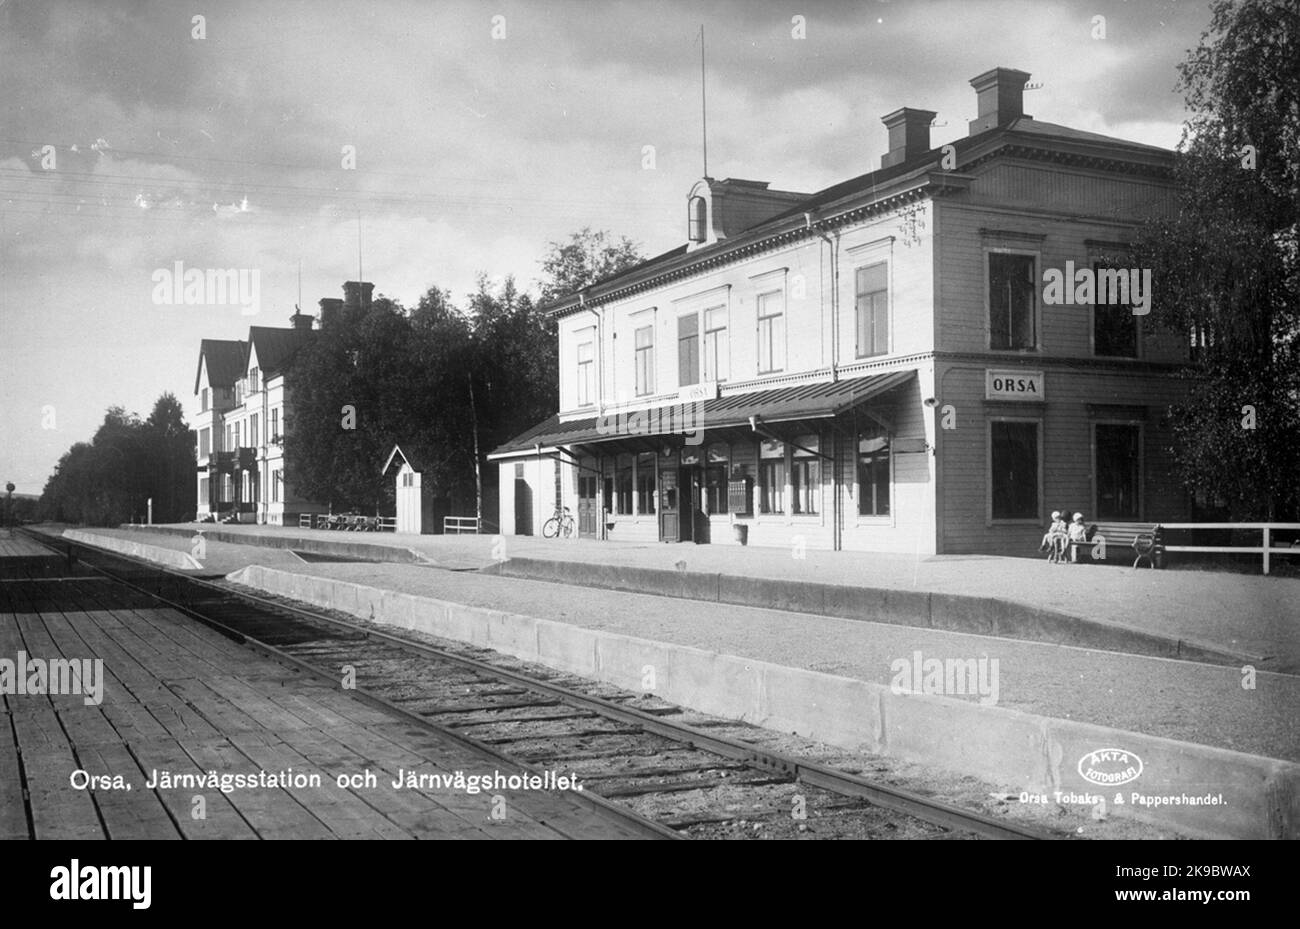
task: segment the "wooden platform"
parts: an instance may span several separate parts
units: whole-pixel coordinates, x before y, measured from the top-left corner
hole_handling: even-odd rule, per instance
[[[0,658],[15,663],[21,650],[30,658],[103,659],[102,703],[89,705],[81,694],[52,696],[13,693],[6,683],[0,719],[0,838],[632,838],[631,827],[589,809],[564,792],[485,790],[475,796],[457,788],[396,789],[391,785],[399,770],[487,775],[519,773],[452,741],[364,705],[339,690],[281,667],[183,616],[100,579],[12,580],[0,583]],[[320,786],[175,787],[148,789],[153,770],[180,775],[278,775],[291,769],[294,775],[319,775]],[[78,770],[97,776],[120,776],[132,789],[76,789],[69,780]],[[375,775],[376,786],[337,787],[335,776],[368,771]]]

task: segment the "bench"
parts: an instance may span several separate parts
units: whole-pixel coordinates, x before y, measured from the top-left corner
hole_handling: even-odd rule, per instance
[[[1120,522],[1098,522],[1088,526],[1087,541],[1070,541],[1069,546],[1072,561],[1077,561],[1080,555],[1079,549],[1087,548],[1094,560],[1107,560],[1109,551],[1122,548],[1132,550],[1137,554],[1133,564],[1134,569],[1145,559],[1152,568],[1163,567],[1164,547],[1161,524]]]

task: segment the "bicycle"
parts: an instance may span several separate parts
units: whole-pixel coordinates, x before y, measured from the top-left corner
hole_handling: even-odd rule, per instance
[[[561,534],[568,539],[573,533],[575,526],[575,522],[568,506],[556,508],[555,515],[546,521],[543,527],[543,537],[548,538],[555,538]]]

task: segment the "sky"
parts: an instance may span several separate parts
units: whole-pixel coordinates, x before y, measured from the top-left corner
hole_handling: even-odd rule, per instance
[[[381,293],[412,306],[429,287],[447,288],[461,305],[481,274],[535,291],[546,246],[586,226],[633,239],[649,257],[686,241],[686,194],[702,173],[700,27],[704,29],[709,173],[811,192],[878,167],[888,137],[879,117],[903,105],[938,111],[932,145],[964,136],[977,104],[969,79],[997,65],[1032,73],[1024,110],[1035,118],[1168,148],[1177,146],[1186,116],[1175,70],[1209,23],[1208,3],[1171,0],[858,0],[854,2],[515,0],[480,2],[152,0],[0,0],[0,480],[38,494],[63,451],[91,436],[112,404],[147,416],[158,396],[170,390],[191,414],[200,339],[245,339],[249,325],[285,326],[297,302],[310,311],[360,272]],[[179,268],[242,272],[245,298],[184,300],[165,291]]]

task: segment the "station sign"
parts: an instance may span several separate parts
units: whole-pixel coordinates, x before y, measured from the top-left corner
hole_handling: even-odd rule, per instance
[[[1045,400],[1044,375],[1042,371],[1029,371],[1021,369],[1002,370],[996,369],[986,369],[986,400],[1006,400],[1043,402]]]

